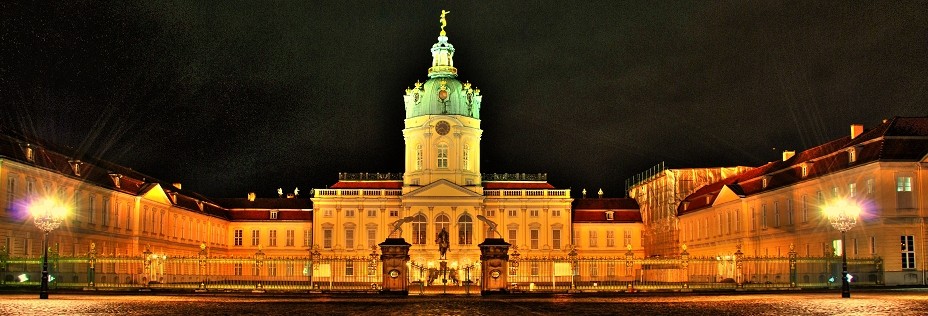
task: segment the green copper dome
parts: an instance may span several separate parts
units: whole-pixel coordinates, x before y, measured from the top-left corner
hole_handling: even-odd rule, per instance
[[[425,115],[460,115],[479,119],[480,104],[482,97],[479,90],[472,87],[469,82],[463,83],[454,78],[448,77],[439,77],[430,79],[423,84],[417,82],[414,88],[408,89],[404,99],[406,106],[406,118],[410,118]]]

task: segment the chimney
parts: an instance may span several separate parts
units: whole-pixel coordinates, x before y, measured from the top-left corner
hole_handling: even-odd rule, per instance
[[[256,196],[255,192],[249,192],[247,195],[247,199],[252,202],[255,201]]]
[[[850,127],[851,132],[850,137],[851,135],[851,139],[853,139],[857,137],[861,134],[863,133],[863,125],[861,124],[852,124]]]
[[[173,185],[176,189],[181,190],[182,188],[182,183],[178,182],[174,182],[176,183],[173,183]]]
[[[791,158],[795,155],[795,151],[789,150],[785,150],[782,154],[782,160],[785,161],[786,161]]]

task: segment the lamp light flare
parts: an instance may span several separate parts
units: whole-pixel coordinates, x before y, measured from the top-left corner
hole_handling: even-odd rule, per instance
[[[69,211],[67,207],[55,199],[50,197],[38,200],[30,204],[29,209],[29,213],[33,216],[35,225],[43,231],[48,232],[57,229],[68,215]]]
[[[841,199],[842,200],[837,200],[823,207],[823,212],[833,227],[840,231],[845,232],[856,226],[858,218],[861,212],[861,208],[857,205],[847,200]]]

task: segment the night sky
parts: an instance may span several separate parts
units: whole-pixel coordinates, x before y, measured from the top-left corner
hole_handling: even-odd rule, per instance
[[[98,156],[211,197],[276,196],[276,188],[322,188],[337,181],[337,172],[403,172],[403,91],[418,80],[426,81],[442,9],[449,10],[447,30],[461,81],[469,80],[482,91],[482,172],[548,172],[550,182],[560,188],[599,190],[611,197],[622,197],[625,179],[662,161],[672,168],[755,165],[779,159],[783,149],[802,150],[848,134],[850,123],[863,123],[867,129],[892,116],[928,116],[928,6],[927,2],[775,1],[607,1],[592,3],[509,1],[385,1],[381,2],[251,1],[150,2],[84,1],[42,4],[0,3],[0,124],[73,148],[83,155]]]

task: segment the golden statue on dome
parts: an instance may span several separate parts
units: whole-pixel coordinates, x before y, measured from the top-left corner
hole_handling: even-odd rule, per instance
[[[451,11],[442,10],[442,12],[440,16],[441,29],[440,36],[446,36],[446,33],[444,29],[446,26],[447,25],[446,16]]]

